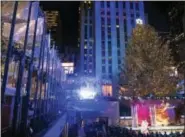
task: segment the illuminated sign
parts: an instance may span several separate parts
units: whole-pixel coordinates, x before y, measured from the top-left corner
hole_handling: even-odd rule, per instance
[[[67,74],[73,74],[74,72],[74,63],[70,62],[65,62],[67,63],[61,63],[61,64],[64,69],[64,73]]]

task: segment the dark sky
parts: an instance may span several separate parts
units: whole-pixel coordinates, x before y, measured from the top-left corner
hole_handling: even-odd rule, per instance
[[[60,11],[62,27],[62,37],[63,45],[75,47],[77,47],[78,29],[78,9],[80,2],[74,1],[53,1],[47,2],[41,1],[41,6],[43,6],[43,9],[56,9]],[[153,26],[156,30],[163,32],[165,32],[169,31],[168,16],[169,5],[173,2],[165,2],[157,1],[159,2],[147,1],[149,2],[144,2],[145,6],[145,13],[149,14],[148,15],[148,23]]]

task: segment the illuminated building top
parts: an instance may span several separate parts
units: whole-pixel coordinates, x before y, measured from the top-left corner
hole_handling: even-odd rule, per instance
[[[58,23],[59,12],[57,11],[45,11],[47,22],[47,24],[49,28],[56,27],[57,27]]]

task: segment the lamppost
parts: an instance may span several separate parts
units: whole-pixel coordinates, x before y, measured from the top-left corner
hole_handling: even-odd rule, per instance
[[[27,132],[27,125],[28,127],[27,123],[28,113],[30,98],[30,91],[32,83],[31,78],[32,80],[33,65],[33,61],[35,48],[36,38],[37,33],[38,17],[39,17],[38,10],[37,11],[37,16],[35,20],[34,32],[33,37],[32,49],[30,62],[29,63],[28,75],[27,80],[26,89],[27,93],[26,91],[26,96],[24,104],[25,107],[24,107],[22,115],[21,130],[22,136],[25,137]],[[38,6],[35,8],[39,8]]]

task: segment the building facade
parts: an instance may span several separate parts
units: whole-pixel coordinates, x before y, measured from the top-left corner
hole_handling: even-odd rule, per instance
[[[128,40],[131,35],[133,29],[136,25],[136,21],[139,21],[139,23],[145,23],[144,4],[140,1],[99,1],[93,2],[87,1],[81,3],[80,8],[80,34],[81,64],[81,74],[87,76],[94,76],[98,82],[100,86],[98,89],[104,96],[111,95],[117,96],[119,76],[121,70],[124,66],[125,50],[128,44]]]
[[[61,34],[62,36],[61,31],[61,24],[59,11],[55,10],[46,10],[48,11],[44,11],[46,17],[46,21],[49,32],[50,30],[51,36],[51,43],[55,43],[55,45],[60,46],[62,43],[61,37],[62,38]]]

